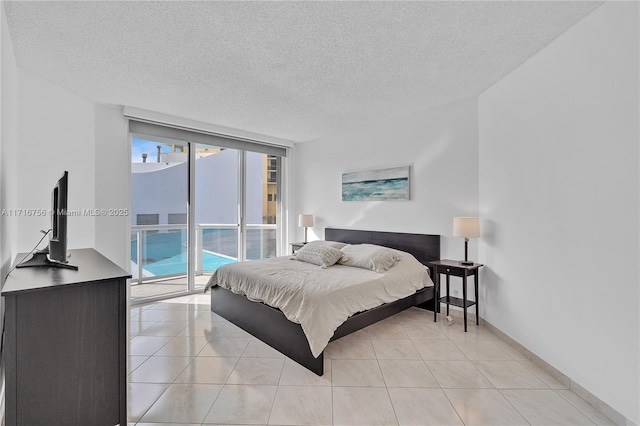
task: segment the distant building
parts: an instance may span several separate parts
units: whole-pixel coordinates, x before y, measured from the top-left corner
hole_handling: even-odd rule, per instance
[[[263,192],[263,223],[268,224],[276,224],[277,201],[276,199],[277,193],[277,175],[279,167],[279,159],[277,156],[267,155],[263,157],[264,159],[263,169],[264,171],[263,179],[265,188]]]

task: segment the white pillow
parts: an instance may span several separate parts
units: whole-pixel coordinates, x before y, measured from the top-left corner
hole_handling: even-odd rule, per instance
[[[393,250],[385,247],[369,244],[359,244],[355,245],[347,245],[340,250],[346,255],[338,262],[343,265],[368,269],[379,273],[383,273],[393,266],[399,258]]]
[[[335,264],[343,257],[343,253],[339,249],[325,245],[308,243],[298,250],[293,258],[293,259],[321,266],[322,268],[326,268]]]

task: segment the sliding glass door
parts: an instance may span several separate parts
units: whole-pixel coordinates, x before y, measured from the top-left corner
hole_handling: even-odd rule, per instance
[[[239,212],[240,188],[239,176],[240,172],[240,151],[233,149],[223,149],[197,143],[195,147],[195,210],[194,219],[195,223],[196,257],[195,261],[196,277],[195,283],[197,288],[201,288],[205,285],[209,275],[221,265],[241,260],[240,252],[240,216]]]
[[[131,253],[132,275],[131,296],[134,303],[156,298],[177,295],[202,289],[213,271],[222,265],[233,262],[276,256],[280,203],[279,193],[281,160],[278,156],[136,134],[132,138],[132,194]]]
[[[188,291],[186,276],[188,272],[188,208],[189,146],[185,141],[161,140],[150,137],[133,137],[132,143],[131,186],[131,261],[133,278],[130,297],[137,299]]]

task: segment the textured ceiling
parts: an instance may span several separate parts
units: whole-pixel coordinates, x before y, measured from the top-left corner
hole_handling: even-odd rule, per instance
[[[299,142],[309,140],[479,95],[597,7],[601,2],[171,2],[73,2],[53,1],[49,2],[4,2],[18,66],[87,98],[100,103],[131,106]]]

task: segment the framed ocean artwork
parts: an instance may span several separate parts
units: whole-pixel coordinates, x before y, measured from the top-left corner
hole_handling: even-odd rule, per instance
[[[409,166],[354,172],[342,173],[342,201],[380,201],[397,200],[404,201],[409,200]]]

